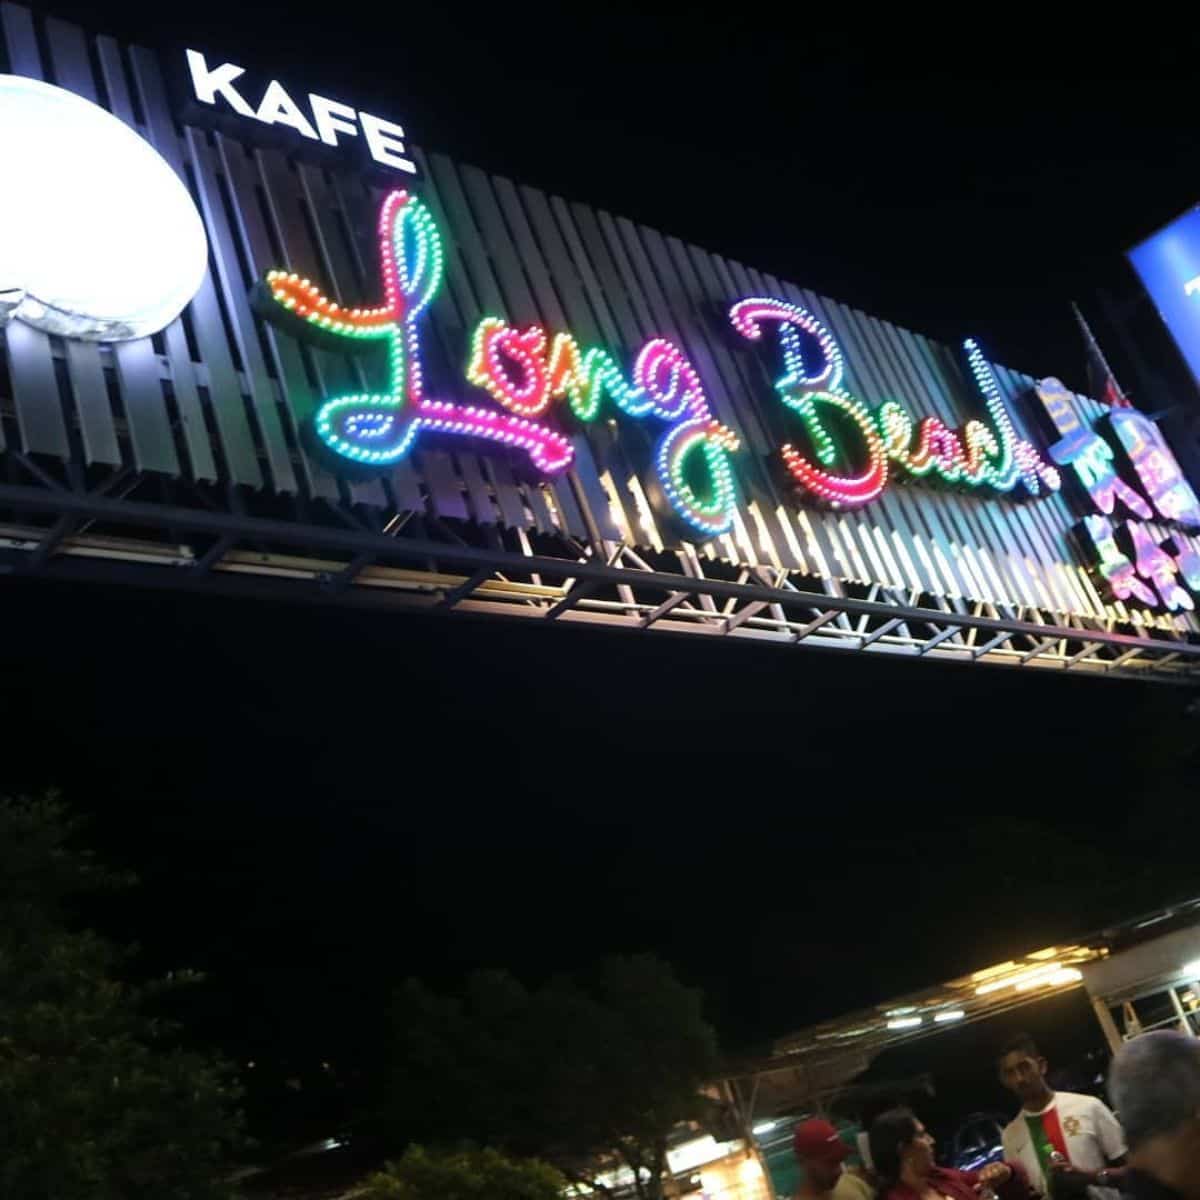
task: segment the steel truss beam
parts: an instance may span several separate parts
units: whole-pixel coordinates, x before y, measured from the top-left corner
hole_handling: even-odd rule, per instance
[[[866,598],[799,590],[781,571],[754,581],[749,570],[730,580],[710,577],[728,566],[681,553],[679,572],[654,569],[633,551],[621,546],[554,556],[247,515],[243,513],[135,501],[103,492],[0,483],[0,508],[18,514],[20,524],[0,527],[0,560],[10,571],[374,607],[403,607],[598,625],[644,632],[667,632],[932,660],[1056,669],[1065,673],[1200,683],[1200,645],[1177,637],[1134,636],[1113,631],[1096,622],[1061,625],[917,606],[911,596],[874,591]],[[92,532],[95,525],[133,532],[129,537]]]

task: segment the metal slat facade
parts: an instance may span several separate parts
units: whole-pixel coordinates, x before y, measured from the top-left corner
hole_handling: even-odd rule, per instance
[[[50,455],[61,460],[70,456],[49,335],[40,331],[23,326],[10,330],[7,338],[8,362],[21,446],[26,452]],[[16,74],[44,80],[45,75],[31,14],[27,9],[5,4],[0,10],[0,26],[3,30],[9,70]]]
[[[182,320],[176,319],[162,333],[166,362],[161,362],[150,337],[116,344],[113,348],[125,416],[136,470],[176,477],[182,471],[192,482],[215,482],[219,476],[206,428],[192,358]],[[127,77],[120,48],[110,37],[98,38],[98,51],[110,110],[125,123],[141,133],[134,111],[130,81]],[[161,383],[164,369],[170,382],[170,392],[177,417],[168,412],[166,392]],[[185,457],[181,460],[178,442],[182,442]]]
[[[0,396],[0,557],[50,573],[144,577],[172,563],[192,585],[219,589],[292,587],[354,603],[392,603],[745,638],[901,655],[1185,679],[1200,666],[1194,615],[1144,611],[1104,596],[1078,552],[1073,531],[1087,509],[1071,491],[1021,501],[894,476],[881,497],[858,509],[831,511],[799,492],[781,468],[779,449],[797,429],[772,387],[780,369],[775,345],[739,339],[725,318],[731,304],[749,295],[773,296],[809,309],[843,348],[848,389],[873,409],[889,399],[955,429],[986,411],[962,352],[626,219],[417,150],[421,193],[444,235],[446,283],[424,320],[427,375],[459,401],[490,405],[464,376],[474,328],[483,316],[575,335],[581,347],[604,347],[627,371],[646,340],[665,336],[682,349],[701,377],[713,416],[737,435],[738,507],[728,534],[686,541],[652,504],[646,458],[665,427],[608,410],[590,425],[556,420],[576,452],[569,471],[543,481],[477,441],[423,442],[401,462],[374,475],[347,471],[318,447],[308,426],[323,399],[377,389],[382,356],[306,344],[262,320],[250,303],[250,288],[272,268],[293,269],[348,306],[378,304],[377,213],[386,190],[380,178],[180,122],[168,103],[158,56],[92,35],[4,0],[0,7],[5,66],[100,102],[152,143],[192,191],[209,237],[210,271],[185,313],[157,336],[108,346],[54,337],[14,320],[3,329],[9,394]],[[1049,439],[1028,376],[992,367],[1015,428],[1044,452]],[[1160,521],[1147,528],[1195,550],[1200,541]],[[1090,425],[1104,406],[1075,396],[1075,414]]]

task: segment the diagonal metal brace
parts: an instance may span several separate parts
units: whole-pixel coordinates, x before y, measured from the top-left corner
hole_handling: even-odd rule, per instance
[[[471,594],[484,582],[494,574],[494,568],[488,564],[478,568],[462,583],[447,590],[440,601],[434,607],[438,609],[451,609],[462,600]]]
[[[860,649],[865,648],[890,632],[902,623],[901,618],[894,618],[884,622],[879,626],[869,635],[863,638],[860,644]]]
[[[1003,632],[998,634],[980,646],[974,647],[971,652],[973,659],[977,660],[999,646],[1011,640],[1013,634],[1008,632]]]
[[[1039,640],[1037,644],[1031,649],[1022,655],[1019,660],[1022,664],[1041,655],[1045,651],[1056,645],[1062,638],[1056,637]]]
[[[369,566],[375,559],[374,555],[364,553],[356,556],[341,570],[322,579],[321,584],[322,590],[334,595],[339,594],[349,587],[365,567]]]
[[[235,544],[236,540],[232,535],[224,535],[219,537],[209,549],[191,565],[191,570],[199,574],[208,573],[224,556]]]
[[[725,632],[730,633],[746,621],[768,606],[766,601],[752,601],[746,603],[741,610],[726,617],[725,622]]]
[[[943,629],[924,643],[920,649],[920,654],[924,655],[938,646],[947,641],[961,632],[959,627],[952,625]]]
[[[576,585],[572,588],[546,612],[545,617],[547,621],[553,620],[562,613],[573,607],[582,600],[596,591],[599,586],[599,581],[589,580]]]
[[[644,630],[648,628],[662,617],[668,614],[676,607],[689,598],[689,593],[682,591],[671,592],[669,597],[648,613],[643,616],[640,623],[640,628]]]
[[[77,523],[75,519],[67,516],[61,516],[47,532],[36,548],[31,554],[27,564],[27,569],[31,571],[39,569],[46,563],[63,540],[72,533]]]
[[[796,631],[793,638],[793,644],[800,643],[811,634],[841,615],[839,611],[830,609],[820,614]]]

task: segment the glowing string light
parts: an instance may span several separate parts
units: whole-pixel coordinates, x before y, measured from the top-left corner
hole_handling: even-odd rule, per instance
[[[569,412],[584,423],[596,420],[606,396],[620,412],[637,419],[652,417],[670,425],[654,451],[654,467],[669,507],[693,531],[711,538],[733,529],[736,500],[735,476],[728,456],[739,447],[735,434],[715,420],[697,370],[677,346],[663,338],[652,339],[641,348],[628,379],[608,352],[596,346],[583,352],[572,334],[558,332],[551,340],[538,325],[517,331],[496,317],[485,317],[475,329],[467,377],[508,409],[532,415],[543,413],[553,400],[566,399]]]
[[[540,327],[532,326],[522,330],[513,329],[497,318],[489,317],[479,322],[474,335],[472,356],[466,372],[470,381],[486,390],[504,407],[525,416],[534,416],[544,412],[551,402],[550,380],[545,360],[545,333]]]
[[[1058,491],[1061,485],[1061,477],[1056,468],[1047,463],[1030,443],[1018,438],[1007,410],[1004,405],[994,373],[974,339],[967,339],[964,344],[972,371],[996,428],[999,441],[996,455],[990,464],[988,481],[996,490],[1010,491],[1020,479],[1031,494],[1038,495],[1043,483],[1049,491]]]
[[[664,339],[655,339],[645,345],[634,364],[635,391],[646,398],[649,413],[675,424],[661,440],[655,455],[656,470],[670,504],[691,526],[710,536],[718,536],[732,529],[736,495],[733,472],[728,456],[739,447],[736,435],[713,418],[697,372],[681,350]],[[688,481],[698,459],[707,483],[707,495]]]
[[[656,457],[656,470],[670,503],[681,516],[700,532],[712,537],[728,532],[732,526],[736,492],[733,473],[728,454],[738,448],[738,440],[732,432],[716,422],[700,418],[693,421],[683,421],[673,427],[660,441]],[[709,480],[709,490],[706,496],[688,481],[689,467],[698,456]]]
[[[926,417],[916,423],[900,402],[888,400],[874,412],[840,386],[845,362],[835,339],[814,315],[797,305],[777,299],[756,297],[737,302],[729,312],[734,329],[750,340],[762,340],[765,322],[775,322],[785,373],[774,383],[781,400],[800,417],[815,456],[815,463],[790,444],[782,448],[784,464],[802,487],[835,506],[858,506],[876,498],[887,484],[889,461],[916,478],[932,476],[947,484],[1010,491],[1020,480],[1032,494],[1060,487],[1059,475],[1028,442],[1018,439],[992,372],[975,342],[966,343],[970,362],[996,432],[979,420],[967,421],[960,432],[951,429],[937,417]],[[857,457],[866,461],[859,475],[837,475],[828,470],[845,457],[832,430],[822,418],[821,406],[842,411],[862,447]]]
[[[569,441],[562,435],[527,418],[537,413],[526,400],[515,412],[502,412],[426,398],[423,393],[418,318],[435,296],[442,281],[444,261],[440,234],[430,211],[418,198],[403,190],[390,192],[382,204],[378,228],[385,301],[377,308],[345,308],[323,296],[314,284],[291,273],[272,271],[265,280],[271,302],[264,311],[271,320],[298,320],[314,333],[349,340],[379,339],[388,342],[389,386],[387,393],[346,395],[325,400],[313,418],[317,435],[333,452],[353,462],[373,466],[393,464],[408,454],[421,430],[487,440],[525,452],[538,470],[549,474],[567,467],[574,455]]]
[[[748,298],[735,303],[730,311],[730,318],[737,331],[749,340],[759,341],[763,335],[763,321],[779,322],[779,334],[784,360],[785,374],[777,386],[802,390],[836,390],[840,385],[843,373],[844,359],[835,339],[818,319],[800,306],[770,298]],[[820,369],[813,375],[807,368],[800,332],[805,332],[815,338],[820,356]]]
[[[867,464],[857,476],[835,475],[815,465],[789,443],[780,448],[784,463],[793,479],[808,491],[835,506],[856,506],[867,503],[880,495],[887,483],[888,465],[884,442],[878,433],[868,407],[845,392],[809,391],[796,396],[784,396],[785,402],[800,416],[805,427],[818,447],[818,458],[821,458],[821,446],[832,446],[832,440],[821,419],[819,406],[825,405],[844,414],[860,435]],[[834,457],[832,453],[822,461],[831,462]]]
[[[782,459],[791,477],[805,489],[834,506],[858,506],[876,498],[886,486],[888,471],[887,448],[900,428],[895,419],[882,437],[868,407],[840,388],[844,364],[841,352],[834,338],[817,318],[797,305],[768,298],[749,298],[736,303],[730,311],[730,320],[741,335],[753,341],[762,339],[765,321],[776,322],[785,372],[774,384],[781,399],[799,417],[815,451],[818,466],[789,443],[781,448]],[[839,457],[838,445],[820,413],[823,406],[842,413],[861,439],[865,465],[859,476],[837,475],[821,468],[832,466]],[[818,350],[815,370],[810,366],[800,334],[806,334]]]
[[[609,397],[619,410],[637,419],[646,414],[648,404],[627,379],[615,360],[606,350],[596,347],[582,353],[571,334],[561,333],[555,337],[552,347],[549,367],[552,391],[555,396],[566,395],[571,413],[581,421],[590,422],[598,416],[605,396]]]

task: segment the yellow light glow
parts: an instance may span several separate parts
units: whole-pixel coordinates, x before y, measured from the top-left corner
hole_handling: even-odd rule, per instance
[[[753,1157],[747,1157],[739,1166],[738,1172],[744,1179],[751,1180],[758,1179],[762,1174],[762,1168],[757,1158]]]
[[[1031,953],[1026,956],[1029,960],[1042,961],[1059,957],[1060,952],[1058,948],[1053,946],[1048,948]]]
[[[659,553],[663,552],[663,543],[656,524],[651,507],[637,476],[633,474],[627,481],[627,488],[634,498],[638,513],[638,518],[643,530],[654,548]]]
[[[1018,964],[1012,961],[1008,961],[999,965],[975,972],[970,977],[972,981],[976,983],[993,978],[996,976],[1016,969]]]
[[[1037,985],[1063,967],[1057,962],[1051,962],[1043,966],[1011,974],[1003,978],[992,980],[976,988],[976,995],[985,995],[1011,986],[1020,992]]]
[[[1044,968],[1039,972],[1032,974],[1016,984],[1016,991],[1021,992],[1028,991],[1040,986],[1049,986],[1054,987],[1079,982],[1082,978],[1082,973],[1075,968],[1052,964],[1055,969]]]
[[[1066,967],[1052,975],[1048,981],[1051,986],[1062,986],[1068,984],[1081,982],[1083,978],[1082,972],[1075,968],[1071,967]]]

